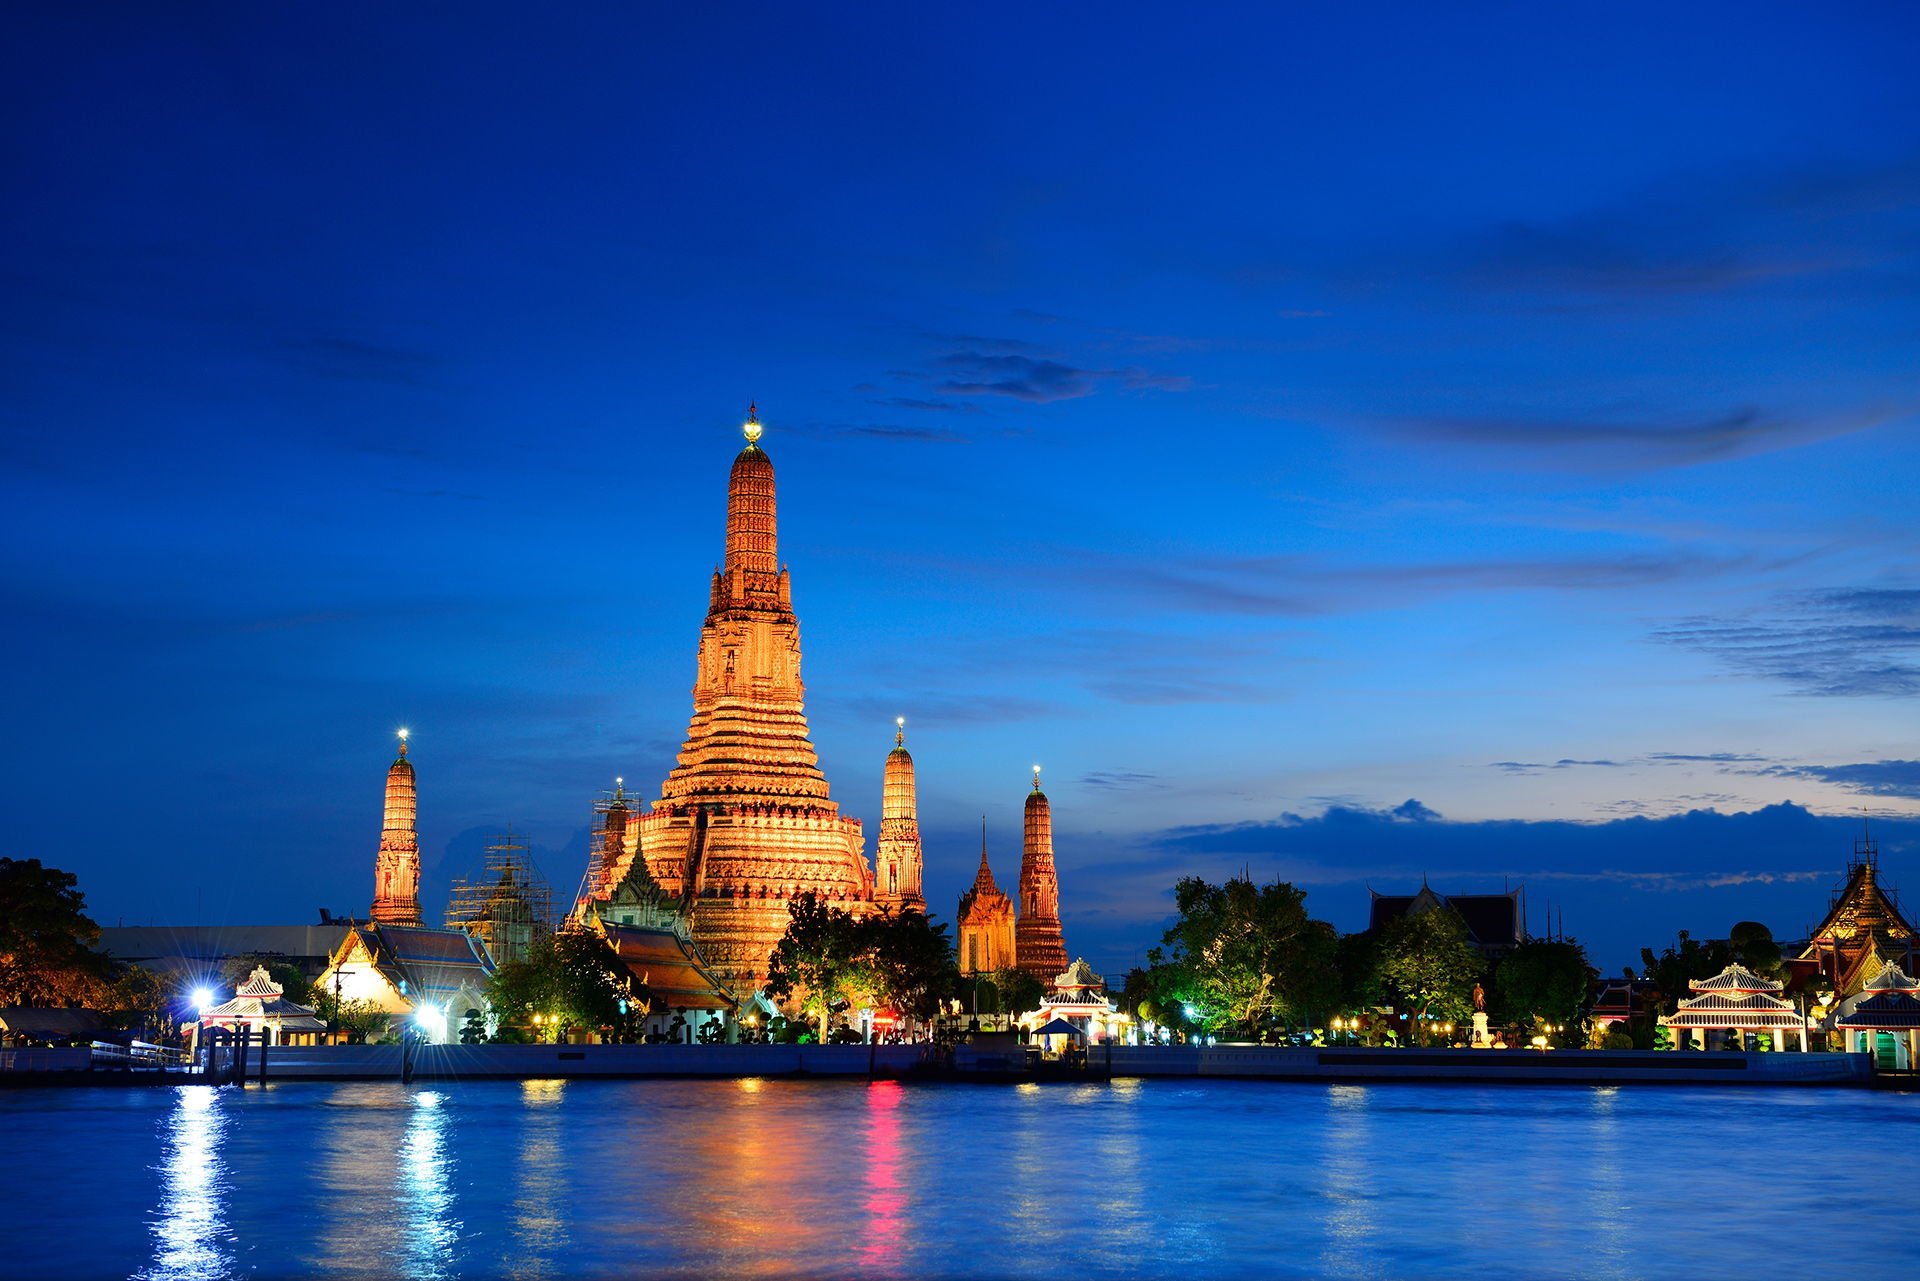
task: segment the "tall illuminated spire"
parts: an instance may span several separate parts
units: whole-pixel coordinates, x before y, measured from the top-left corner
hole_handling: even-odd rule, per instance
[[[620,885],[638,859],[654,885],[685,910],[703,958],[744,996],[765,982],[769,956],[789,924],[788,903],[809,893],[860,914],[872,909],[875,884],[859,821],[840,815],[811,741],[805,714],[801,639],[787,572],[778,562],[774,467],[758,443],[764,433],[754,404],[741,430],[746,442],[733,459],[728,481],[724,562],[711,576],[709,607],[701,631],[692,695],[692,713],[678,757],[649,811],[630,815],[624,851],[605,870],[608,884]]]
[[[917,790],[914,761],[904,746],[904,717],[896,719],[896,742],[885,763],[883,778],[883,809],[876,856],[876,901],[899,910],[926,911],[922,889],[923,853],[917,822]]]
[[[752,406],[742,431],[747,443],[734,461],[729,480],[724,570],[730,575],[737,570],[749,575],[772,575],[778,573],[775,480],[771,461],[757,443],[764,431]]]
[[[1025,802],[1023,854],[1019,888],[1019,916],[1016,929],[1017,967],[1046,982],[1066,970],[1067,958],[1059,916],[1059,889],[1053,849],[1050,804],[1039,783],[1040,766],[1033,766],[1033,786]]]
[[[399,925],[419,926],[422,922],[419,903],[419,856],[416,830],[417,798],[415,770],[408,758],[408,730],[398,730],[398,753],[388,772],[385,791],[383,826],[376,861],[376,891],[370,915],[376,922]]]

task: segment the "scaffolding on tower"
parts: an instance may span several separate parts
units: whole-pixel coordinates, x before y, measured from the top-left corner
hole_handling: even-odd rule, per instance
[[[581,917],[590,901],[605,901],[614,890],[613,875],[622,866],[632,802],[624,794],[622,778],[614,790],[602,792],[592,805],[593,819],[590,827],[588,860],[573,905],[571,918]]]
[[[556,929],[551,888],[532,861],[529,847],[510,827],[485,850],[482,872],[476,877],[457,876],[452,883],[445,921],[446,928],[459,929],[482,941],[496,965],[528,960],[536,941],[552,935]]]

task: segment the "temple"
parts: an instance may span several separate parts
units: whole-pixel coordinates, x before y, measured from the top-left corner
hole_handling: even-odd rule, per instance
[[[983,818],[980,865],[974,883],[959,899],[956,944],[960,972],[964,975],[987,974],[1014,968],[1016,961],[1016,913],[1013,901],[996,885],[990,869]]]
[[[1860,992],[1868,979],[1880,973],[1886,964],[1899,963],[1911,971],[1916,961],[1916,932],[1901,912],[1891,893],[1879,882],[1877,848],[1869,832],[1857,841],[1844,886],[1832,901],[1825,917],[1791,966],[1803,980],[1819,975],[1832,989],[1836,999],[1843,1000]]]
[[[711,578],[709,610],[701,631],[690,724],[676,763],[647,814],[624,816],[623,846],[597,869],[601,886],[618,886],[636,856],[665,893],[679,899],[701,954],[740,996],[764,984],[769,956],[787,927],[789,901],[809,893],[858,914],[873,910],[874,878],[864,856],[862,824],[839,813],[819,764],[804,715],[799,626],[791,601],[788,571],[778,562],[775,481],[772,463],[758,444],[763,428],[751,408],[743,432],[747,440],[729,472],[724,561]]]
[[[1808,1050],[1807,1018],[1781,996],[1783,984],[1757,975],[1736,963],[1710,979],[1689,981],[1694,997],[1679,1001],[1675,1013],[1658,1021],[1673,1034],[1672,1048],[1677,1050],[1696,1045],[1701,1049],[1710,1048],[1709,1038],[1735,1037],[1735,1048],[1744,1048],[1746,1035],[1768,1034],[1773,1050],[1785,1049],[1789,1034],[1797,1034],[1799,1051]]]
[[[908,910],[924,913],[927,905],[922,891],[923,853],[917,821],[916,785],[913,760],[904,746],[904,717],[896,720],[896,742],[885,763],[883,775],[883,808],[875,861],[875,903],[895,911]]]
[[[1059,915],[1059,889],[1052,842],[1050,804],[1040,785],[1040,768],[1036,765],[1033,771],[1033,787],[1025,803],[1023,855],[1019,883],[1019,913],[1015,929],[1016,966],[1046,983],[1067,969],[1068,962]]]
[[[407,926],[422,925],[419,897],[420,858],[415,828],[417,805],[415,771],[407,756],[408,730],[398,732],[398,754],[387,774],[383,827],[376,859],[376,887],[370,915],[375,922]]]
[[[1522,906],[1524,887],[1515,886],[1498,894],[1443,894],[1432,889],[1424,880],[1419,891],[1411,895],[1382,895],[1369,888],[1370,902],[1368,933],[1376,934],[1392,921],[1444,907],[1456,911],[1465,927],[1468,941],[1491,962],[1498,963],[1526,938]]]

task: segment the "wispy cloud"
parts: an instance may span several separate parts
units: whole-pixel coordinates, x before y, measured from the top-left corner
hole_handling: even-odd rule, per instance
[[[1414,442],[1494,450],[1516,462],[1589,471],[1627,471],[1693,465],[1750,456],[1848,435],[1913,417],[1913,405],[1865,407],[1845,413],[1803,414],[1744,406],[1701,417],[1666,416],[1645,418],[1579,419],[1539,415],[1414,416],[1381,421],[1383,429]]]
[[[1190,381],[1184,377],[1140,368],[1099,369],[1079,367],[1058,359],[1011,353],[992,353],[974,349],[951,352],[936,359],[938,391],[958,395],[1000,395],[1036,404],[1087,396],[1106,386],[1129,390],[1152,389],[1174,391],[1186,389]]]
[[[1770,766],[1763,769],[1743,772],[1773,777],[1802,778],[1832,784],[1857,793],[1876,796],[1920,799],[1920,761],[1892,759],[1848,764],[1811,764]]]
[[[1912,696],[1920,693],[1920,590],[1904,588],[1851,588],[1822,590],[1782,599],[1775,609],[1741,618],[1695,617],[1654,632],[1654,639],[1705,653],[1736,673],[1784,683],[1797,693],[1818,696]]]
[[[1685,548],[1607,556],[1555,557],[1376,564],[1339,563],[1300,557],[1194,557],[1128,562],[1122,572],[1103,573],[1094,580],[1115,590],[1148,597],[1163,607],[1211,613],[1302,617],[1404,605],[1408,601],[1476,591],[1550,590],[1601,591],[1704,580],[1773,567],[1782,562],[1749,554],[1727,555]]]
[[[1079,783],[1084,786],[1101,790],[1114,791],[1136,790],[1144,788],[1157,788],[1165,786],[1157,774],[1149,772],[1126,770],[1094,771],[1081,777]]]
[[[1549,770],[1560,770],[1578,767],[1603,767],[1618,768],[1632,763],[1605,759],[1577,759],[1563,758],[1550,763],[1540,762],[1500,761],[1491,763],[1491,767],[1513,774],[1529,774]]]

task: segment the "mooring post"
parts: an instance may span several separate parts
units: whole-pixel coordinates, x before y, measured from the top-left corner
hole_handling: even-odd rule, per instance
[[[268,1078],[268,1051],[269,1043],[267,1030],[263,1027],[260,1032],[258,1075],[258,1081],[263,1087],[266,1083]]]
[[[236,1030],[237,1046],[233,1074],[235,1084],[244,1089],[246,1085],[248,1058],[251,1036],[250,1026],[242,1025]]]

